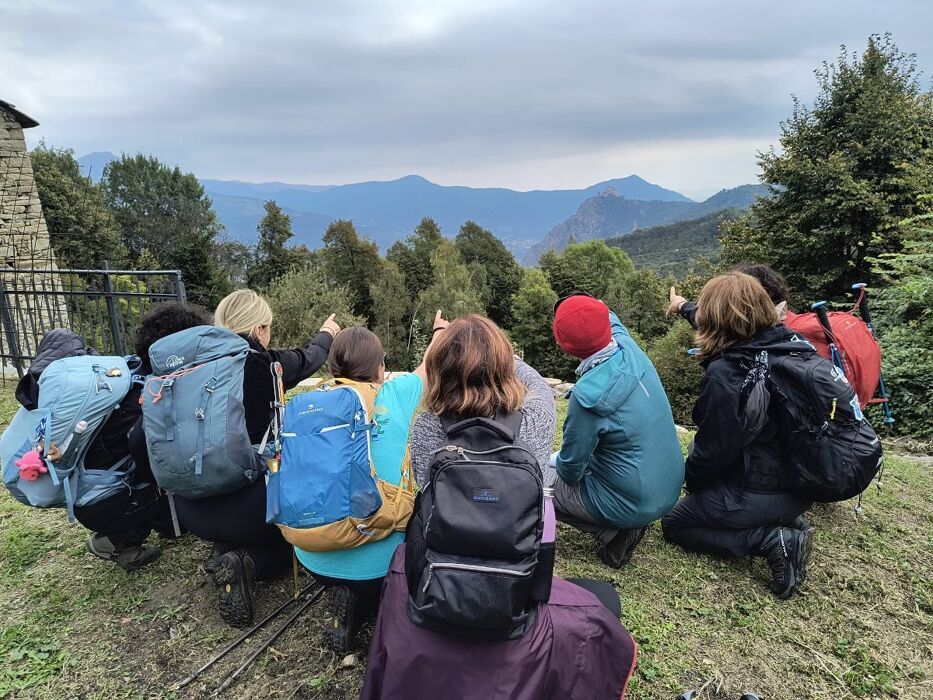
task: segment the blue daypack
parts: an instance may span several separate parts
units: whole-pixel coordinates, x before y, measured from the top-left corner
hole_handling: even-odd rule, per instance
[[[282,453],[280,468],[269,475],[267,486],[267,522],[277,524],[288,542],[306,551],[329,551],[346,549],[382,539],[397,531],[404,531],[412,511],[415,491],[406,454],[399,486],[378,478],[371,457],[371,437],[375,399],[380,388],[374,384],[338,380],[337,385],[328,385],[292,398],[286,405],[281,436]]]
[[[54,361],[44,368],[38,381],[39,394],[37,408],[30,410],[21,407],[0,438],[0,460],[5,485],[17,501],[35,507],[67,507],[71,518],[85,455],[105,421],[124,398],[132,385],[132,374],[124,357],[83,355],[63,358]],[[15,462],[32,450],[39,450],[46,471],[32,481],[23,476]]]
[[[254,482],[261,473],[261,459],[249,441],[242,399],[245,361],[251,351],[246,340],[229,330],[213,326],[195,326],[162,338],[150,346],[149,353],[153,374],[148,378],[142,394],[143,422],[152,471],[160,487],[186,498],[196,499],[230,493]]]

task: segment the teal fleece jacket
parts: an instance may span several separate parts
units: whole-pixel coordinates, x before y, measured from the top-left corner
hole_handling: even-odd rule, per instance
[[[638,346],[614,313],[610,312],[613,336],[620,350],[608,360],[587,371],[578,381],[570,394],[568,412],[564,427],[563,443],[555,466],[560,478],[569,485],[579,485],[583,502],[588,512],[596,519],[610,526],[628,529],[645,526],[669,512],[677,501],[684,479],[684,462],[668,399],[655,369],[648,357]]]

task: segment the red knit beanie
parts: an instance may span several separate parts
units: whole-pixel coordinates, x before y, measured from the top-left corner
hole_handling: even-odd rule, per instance
[[[553,324],[553,332],[556,341],[563,351],[580,359],[585,359],[606,347],[612,339],[608,308],[603,302],[583,294],[569,297],[557,306]]]

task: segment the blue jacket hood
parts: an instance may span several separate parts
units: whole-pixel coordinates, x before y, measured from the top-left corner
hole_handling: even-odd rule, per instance
[[[617,411],[638,386],[646,370],[645,366],[635,358],[620,343],[619,350],[613,357],[585,373],[578,381],[572,390],[572,394],[583,407],[601,416],[607,416]]]

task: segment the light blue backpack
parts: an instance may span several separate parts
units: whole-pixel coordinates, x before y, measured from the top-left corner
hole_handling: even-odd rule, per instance
[[[132,384],[131,372],[124,357],[84,355],[59,359],[50,363],[42,373],[38,383],[39,391],[38,408],[31,411],[21,407],[0,438],[0,458],[5,486],[18,501],[34,507],[67,507],[72,520],[78,480],[86,453],[103,424],[126,395]],[[33,480],[27,479],[15,463],[27,453],[39,449],[45,471]]]
[[[142,395],[143,422],[152,471],[159,486],[174,494],[193,499],[215,496],[235,491],[255,481],[261,473],[261,461],[248,436],[242,399],[245,361],[251,351],[246,340],[229,330],[213,326],[196,326],[162,338],[150,346],[149,353],[153,374],[148,379]]]

